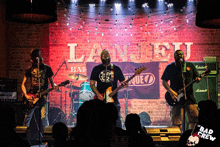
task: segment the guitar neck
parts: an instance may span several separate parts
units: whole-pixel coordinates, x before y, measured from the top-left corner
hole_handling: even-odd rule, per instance
[[[48,93],[53,90],[53,88],[49,88],[51,89],[46,90],[42,92],[41,91],[41,96],[42,96]]]
[[[121,84],[120,86],[113,90],[109,95],[111,97],[123,87]],[[134,75],[130,77],[130,78],[125,81],[127,83],[137,75],[135,73]]]
[[[185,87],[186,88],[192,84],[196,82],[195,78],[194,80],[187,84]],[[207,74],[208,73],[204,73],[199,76],[201,78]],[[182,89],[179,91],[183,91],[183,87]]]
[[[47,90],[46,90],[42,92],[41,91],[41,96],[42,96],[48,93],[53,90],[55,89],[51,88]],[[58,87],[59,87],[63,84],[59,84]]]
[[[185,86],[185,88],[186,88],[192,84],[196,82],[196,80],[194,80],[192,81]]]

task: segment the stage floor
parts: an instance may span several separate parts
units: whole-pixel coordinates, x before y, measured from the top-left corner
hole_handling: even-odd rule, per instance
[[[145,127],[147,132],[153,139],[153,141],[179,141],[180,135],[181,137],[181,132],[179,128],[175,126],[167,127],[169,126],[147,126]],[[44,140],[53,140],[52,135],[52,126],[49,126],[44,129]],[[25,126],[17,126],[15,131],[23,136],[25,136],[26,131],[27,127]],[[69,134],[74,126],[67,126],[68,128],[68,134]]]

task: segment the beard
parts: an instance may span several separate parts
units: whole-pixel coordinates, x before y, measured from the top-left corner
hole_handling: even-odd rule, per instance
[[[110,63],[110,60],[103,59],[101,60],[103,65],[104,63],[106,65]]]

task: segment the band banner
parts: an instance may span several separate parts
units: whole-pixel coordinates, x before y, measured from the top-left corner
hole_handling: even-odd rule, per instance
[[[139,99],[159,99],[159,62],[138,63],[128,62],[112,62],[112,64],[116,65],[121,68],[126,80],[130,77],[135,74],[135,69],[137,69],[144,66],[145,68],[146,66],[146,70],[142,72],[142,73],[135,76],[128,84],[129,85],[128,88],[124,88],[118,91],[118,98],[124,98],[127,93],[129,94],[129,98],[132,99],[132,98]],[[101,63],[87,62],[86,66],[87,68],[87,75],[89,78],[90,80],[90,75],[94,66],[98,65]]]

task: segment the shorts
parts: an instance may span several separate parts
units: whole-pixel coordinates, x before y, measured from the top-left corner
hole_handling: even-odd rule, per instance
[[[177,126],[182,125],[183,115],[184,112],[183,105],[177,105],[179,106],[175,106],[171,107],[171,109],[170,113],[172,125],[173,125]],[[198,119],[198,111],[197,104],[192,104],[186,103],[185,106],[185,112],[187,113],[187,117],[189,121],[189,123],[196,123]]]

